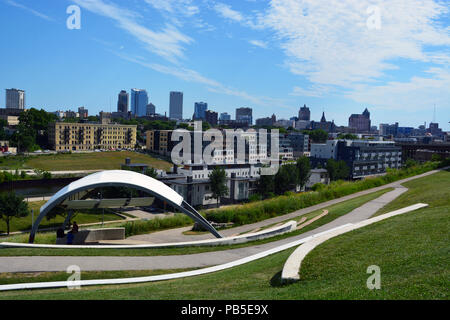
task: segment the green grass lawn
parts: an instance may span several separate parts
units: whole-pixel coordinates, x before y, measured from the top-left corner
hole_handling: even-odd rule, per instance
[[[54,154],[24,157],[20,156],[7,157],[0,160],[0,169],[4,170],[8,169],[12,170],[19,169],[39,169],[47,171],[68,171],[89,170],[106,169],[104,170],[120,169],[126,158],[130,158],[132,163],[144,163],[154,168],[166,170],[170,169],[172,165],[166,161],[157,159],[151,156],[134,152],[126,151],[120,152],[104,152],[61,154]]]
[[[153,283],[89,287],[78,290],[61,289],[8,292],[2,293],[0,299],[176,299],[448,299],[450,292],[448,286],[450,282],[450,258],[449,245],[450,223],[449,172],[442,172],[408,183],[410,194],[394,201],[386,211],[419,202],[429,203],[430,207],[425,208],[376,223],[329,240],[312,251],[303,262],[300,281],[290,285],[280,285],[280,274],[285,261],[294,248],[238,267],[203,276]],[[379,265],[381,272],[381,290],[367,290],[366,282],[369,275],[366,271],[370,265]]]
[[[301,234],[314,229],[331,221],[347,213],[369,201],[377,198],[383,194],[392,190],[392,187],[382,190],[336,204],[324,209],[329,211],[328,215],[321,218],[305,228],[286,234],[262,240],[249,242],[244,244],[218,246],[214,247],[197,247],[175,248],[153,249],[57,249],[46,249],[16,248],[0,249],[0,256],[145,256],[168,255],[191,254],[205,252],[234,249],[262,244],[283,239]],[[55,239],[47,237],[43,234],[37,234],[35,243],[54,243]],[[27,236],[16,237],[18,236],[2,241],[17,242],[28,242]],[[322,213],[322,210],[317,210],[305,215],[310,218]]]
[[[401,195],[396,199],[379,210],[374,216],[415,204],[419,202],[426,203],[432,208],[444,206],[448,205],[450,201],[450,171],[441,171],[430,176],[404,183],[403,185],[409,189],[407,192]]]
[[[12,218],[10,226],[11,232],[29,230],[32,228],[32,218],[31,213],[28,216],[20,218]],[[77,221],[78,224],[83,224],[101,222],[102,220],[102,214],[100,213],[78,212],[72,221]],[[61,226],[65,218],[61,216],[58,216],[53,219],[47,220],[45,217],[42,221],[39,228],[43,229],[44,228],[57,227]],[[34,218],[36,219],[39,213],[40,207],[47,201],[40,201],[36,202],[29,202],[29,208],[34,210]],[[105,212],[104,217],[104,221],[109,221],[120,220],[124,219],[119,216],[112,213]],[[6,233],[6,223],[2,220],[0,220],[0,233]],[[0,241],[3,241],[1,237]]]
[[[238,267],[203,276],[153,283],[91,287],[86,287],[79,290],[70,290],[64,289],[6,292],[1,294],[0,299],[172,299],[449,299],[450,269],[449,241],[450,221],[450,204],[448,200],[440,206],[436,195],[447,191],[440,188],[434,188],[435,192],[420,200],[426,202],[435,202],[434,206],[397,216],[329,240],[310,253],[303,262],[300,281],[294,284],[282,286],[279,281],[281,271],[285,261],[294,248]],[[381,290],[367,290],[366,281],[369,276],[366,272],[367,266],[378,265],[381,271]],[[411,202],[418,202],[412,197]]]
[[[67,281],[69,274],[65,272],[34,272],[32,273],[0,273],[0,285],[37,282]],[[176,269],[154,270],[143,270],[121,271],[91,271],[82,273],[82,279],[86,280],[122,278],[139,277],[159,275],[196,270],[193,268],[189,269]]]

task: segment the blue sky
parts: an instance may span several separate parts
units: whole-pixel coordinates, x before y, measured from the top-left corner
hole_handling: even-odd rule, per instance
[[[184,91],[184,117],[192,117],[194,101],[206,101],[212,110],[234,114],[237,107],[253,107],[254,118],[269,116],[274,113],[280,118],[287,119],[297,114],[299,107],[305,104],[311,108],[313,119],[319,120],[323,110],[328,120],[334,119],[338,125],[347,125],[350,113],[361,113],[366,106],[371,112],[372,124],[399,122],[401,126],[416,126],[433,120],[433,109],[436,104],[436,119],[445,130],[450,130],[450,2],[438,0],[274,0],[270,1],[248,0],[231,1],[157,0],[0,0],[0,32],[3,40],[0,52],[0,107],[4,107],[4,89],[13,87],[26,90],[27,105],[52,111],[87,106],[91,115],[102,111],[115,111],[119,90],[143,87],[147,91],[159,114],[168,111],[169,91]],[[66,27],[67,9],[72,4],[81,8],[81,30],[70,30]]]

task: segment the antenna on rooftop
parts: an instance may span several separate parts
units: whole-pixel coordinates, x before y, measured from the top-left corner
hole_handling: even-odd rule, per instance
[[[436,123],[436,104],[434,104],[434,108],[433,119],[433,123]]]

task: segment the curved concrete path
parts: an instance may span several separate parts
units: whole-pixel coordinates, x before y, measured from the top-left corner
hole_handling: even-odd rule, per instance
[[[138,270],[186,268],[194,268],[227,263],[256,254],[298,240],[350,223],[356,223],[366,219],[371,216],[378,210],[376,204],[387,203],[393,200],[406,190],[400,185],[402,183],[430,175],[440,170],[434,170],[423,174],[405,179],[379,187],[370,189],[324,203],[310,207],[285,215],[259,222],[250,226],[241,226],[251,230],[255,229],[255,225],[266,225],[281,222],[318,209],[380,190],[393,187],[397,189],[383,195],[367,204],[365,212],[357,209],[346,215],[315,229],[297,236],[291,237],[281,240],[260,245],[235,249],[186,255],[170,256],[124,257],[104,257],[88,256],[68,257],[64,256],[48,257],[44,256],[24,257],[0,257],[0,273],[7,272],[34,272],[57,271],[65,271],[69,265],[79,265],[82,271]],[[236,227],[225,231],[239,233],[241,227]],[[193,236],[198,240],[198,236]]]
[[[352,223],[344,224],[342,228],[337,228],[331,231],[311,239],[297,248],[288,258],[283,268],[281,276],[281,281],[285,283],[294,282],[300,280],[300,270],[302,262],[307,255],[319,245],[332,238],[343,234],[366,226],[383,220],[394,216],[399,215],[422,208],[427,207],[428,204],[420,203],[397,210],[372,218],[361,221],[357,223]]]

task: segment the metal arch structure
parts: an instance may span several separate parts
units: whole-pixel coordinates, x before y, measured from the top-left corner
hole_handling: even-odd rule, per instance
[[[175,191],[163,183],[153,178],[136,172],[124,170],[111,170],[95,173],[87,176],[71,183],[57,192],[47,203],[40,208],[40,213],[33,225],[29,239],[29,243],[34,243],[35,235],[42,220],[52,209],[60,204],[69,197],[79,192],[100,187],[115,187],[119,186],[132,188],[146,192],[166,202],[182,212],[200,224],[218,238],[223,238],[212,225],[191,206]]]

